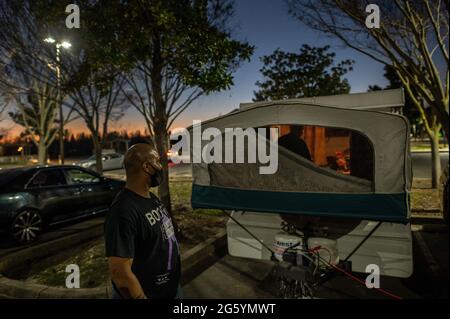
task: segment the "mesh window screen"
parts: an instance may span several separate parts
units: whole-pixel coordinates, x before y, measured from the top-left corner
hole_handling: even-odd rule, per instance
[[[241,189],[269,190],[274,191],[317,192],[350,193],[368,193],[373,191],[373,152],[370,142],[362,135],[353,131],[312,126],[305,127],[302,135],[292,137],[291,143],[281,142],[291,137],[292,133],[283,126],[279,127],[280,136],[279,140],[285,147],[278,145],[278,168],[275,174],[260,174],[259,168],[267,164],[259,163],[256,156],[256,163],[248,163],[249,152],[247,140],[245,141],[244,156],[244,163],[212,163],[207,166],[211,178],[210,182],[212,186],[230,187]],[[306,144],[310,157],[301,155],[296,148],[295,137],[302,144]]]

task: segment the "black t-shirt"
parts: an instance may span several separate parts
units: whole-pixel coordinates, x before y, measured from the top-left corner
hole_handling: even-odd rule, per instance
[[[139,281],[145,293],[148,298],[175,298],[179,284],[181,268],[178,243],[175,236],[173,225],[166,209],[157,197],[150,193],[150,198],[143,197],[128,189],[124,188],[115,198],[106,217],[105,224],[105,240],[106,256],[133,258],[132,270]]]

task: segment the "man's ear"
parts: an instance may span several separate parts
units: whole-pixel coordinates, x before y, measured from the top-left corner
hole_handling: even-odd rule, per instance
[[[150,162],[146,161],[148,162],[144,162],[142,165],[144,171],[149,174],[152,175],[155,173],[155,169],[153,167],[150,163]]]

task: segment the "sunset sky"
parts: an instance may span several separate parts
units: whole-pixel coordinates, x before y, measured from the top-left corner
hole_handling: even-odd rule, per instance
[[[355,60],[354,70],[346,76],[350,83],[352,92],[366,92],[369,85],[377,84],[383,87],[387,82],[383,75],[383,66],[367,57],[352,50],[343,48],[338,41],[326,37],[304,26],[288,14],[286,3],[282,0],[240,0],[235,2],[234,37],[240,40],[244,40],[255,46],[255,51],[250,62],[243,63],[234,76],[234,85],[230,90],[205,96],[194,102],[178,119],[172,129],[179,127],[184,127],[191,124],[194,119],[204,120],[228,112],[237,107],[239,103],[251,101],[253,97],[253,92],[256,88],[255,81],[262,79],[258,71],[262,66],[259,57],[270,54],[277,48],[287,51],[298,51],[303,44],[308,44],[312,46],[318,46],[331,45],[331,50],[336,52],[336,61],[350,58]],[[111,124],[111,130],[145,130],[144,122],[137,111],[130,107],[125,116],[120,121]],[[1,125],[8,128],[10,137],[20,133],[21,127],[7,121]],[[80,120],[70,124],[68,128],[73,134],[85,130],[84,123]]]

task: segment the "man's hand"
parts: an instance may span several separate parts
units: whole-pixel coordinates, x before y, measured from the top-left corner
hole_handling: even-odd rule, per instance
[[[116,287],[120,292],[123,298],[130,299],[146,299],[144,292],[138,280],[132,271],[131,267],[133,260],[132,258],[112,257],[108,257],[108,263],[111,277]]]

